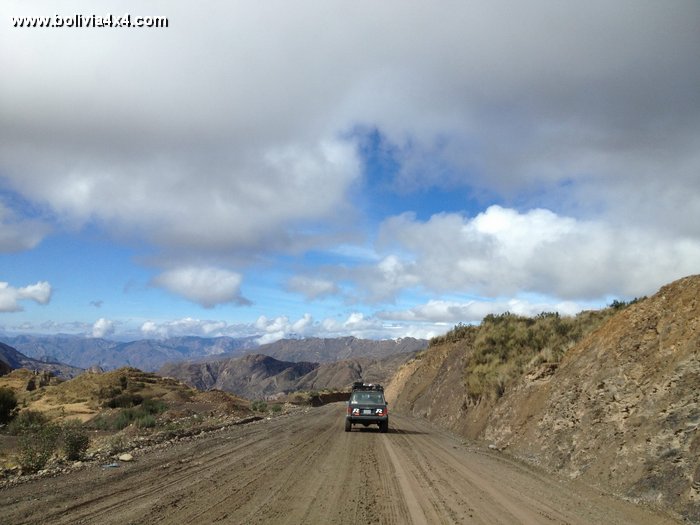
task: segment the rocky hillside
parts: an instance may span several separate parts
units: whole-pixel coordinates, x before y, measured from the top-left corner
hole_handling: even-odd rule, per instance
[[[329,362],[369,357],[369,358],[380,359],[397,354],[422,350],[427,347],[428,341],[409,337],[392,340],[371,340],[352,337],[343,337],[339,338],[321,338],[285,339],[269,344],[258,347],[255,352],[282,360],[292,361]]]
[[[0,375],[4,375],[14,369],[24,368],[33,371],[48,372],[55,376],[67,379],[75,377],[83,372],[82,369],[72,366],[63,364],[58,362],[37,360],[28,357],[7,344],[0,342]]]
[[[0,378],[0,388],[8,388],[14,391],[20,407],[24,410],[40,411],[51,418],[76,418],[86,422],[98,416],[113,416],[126,406],[122,402],[112,407],[111,401],[139,398],[143,400],[149,398],[161,401],[165,404],[165,419],[198,413],[203,415],[215,412],[244,415],[249,413],[248,402],[228,393],[216,391],[201,392],[170,378],[164,378],[132,368],[123,368],[108,372],[94,372],[88,371],[73,379],[63,381],[44,373],[38,374],[25,369],[18,369]],[[33,387],[27,388],[28,383],[34,383]]]
[[[235,393],[246,398],[253,399],[264,397],[280,392],[292,391],[298,379],[318,366],[317,363],[300,362],[298,363],[281,361],[265,355],[253,354],[245,357],[213,362],[199,363],[187,363],[166,365],[159,371],[160,375],[176,378],[200,390],[217,389]]]
[[[361,381],[386,383],[401,365],[414,356],[414,352],[394,355],[382,359],[360,358],[327,363],[294,362],[282,361],[269,356],[258,354],[221,361],[211,361],[196,363],[176,363],[165,365],[158,373],[163,376],[172,377],[201,390],[216,389],[234,393],[250,399],[270,397],[280,393],[329,389],[345,389],[354,381]]]
[[[328,389],[333,390],[340,390],[348,388],[355,381],[386,384],[401,366],[415,356],[417,352],[411,352],[391,355],[382,359],[366,358],[349,359],[331,363],[324,363],[298,380],[294,389],[307,391]]]
[[[511,354],[505,361],[520,372],[504,379],[497,391],[470,393],[470,385],[479,390],[479,383],[473,381],[478,367],[490,371],[489,364],[474,359],[487,326],[464,331],[463,339],[439,343],[401,369],[388,391],[396,400],[396,407],[423,416],[470,437],[486,440],[500,449],[551,470],[582,479],[633,500],[643,501],[671,509],[694,523],[700,521],[700,276],[692,276],[663,287],[656,295],[623,308],[613,309],[600,319],[556,360],[530,359],[520,368]]]

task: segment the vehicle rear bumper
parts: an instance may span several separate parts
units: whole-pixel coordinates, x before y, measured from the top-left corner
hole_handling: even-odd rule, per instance
[[[348,421],[352,424],[378,424],[382,422],[388,422],[388,416],[346,416],[346,421]]]

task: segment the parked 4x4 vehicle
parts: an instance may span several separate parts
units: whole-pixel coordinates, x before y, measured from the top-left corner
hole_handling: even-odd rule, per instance
[[[345,420],[345,431],[350,433],[353,424],[361,424],[366,427],[372,424],[378,424],[380,432],[385,433],[388,431],[389,421],[387,403],[384,397],[384,390],[382,386],[378,384],[371,384],[359,382],[355,382],[352,387],[352,391],[347,406],[347,412]]]

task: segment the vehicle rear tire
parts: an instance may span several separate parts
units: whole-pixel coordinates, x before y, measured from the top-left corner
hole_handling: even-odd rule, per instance
[[[388,431],[388,421],[384,421],[379,423],[379,429],[380,433],[387,433]]]
[[[352,425],[350,421],[346,419],[345,424],[345,432],[350,432],[352,428]]]

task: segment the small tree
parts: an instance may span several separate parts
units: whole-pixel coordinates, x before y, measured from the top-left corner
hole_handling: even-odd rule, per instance
[[[67,459],[73,461],[81,459],[87,450],[90,441],[88,433],[80,421],[76,420],[70,420],[65,422],[62,429],[63,439],[63,450]]]
[[[16,396],[13,390],[8,388],[0,388],[0,424],[8,423],[13,417],[18,404],[17,401]]]
[[[17,427],[19,438],[19,463],[23,470],[30,472],[35,472],[42,469],[53,455],[58,445],[58,440],[61,435],[61,427],[48,421],[46,418],[29,416],[21,419],[23,419]],[[26,413],[31,411],[25,411],[21,415]]]

